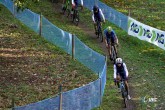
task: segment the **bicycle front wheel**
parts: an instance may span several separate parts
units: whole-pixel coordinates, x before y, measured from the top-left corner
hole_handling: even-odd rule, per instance
[[[127,98],[125,97],[123,101],[124,101],[124,105],[126,109],[128,105],[127,102]]]
[[[79,20],[79,15],[78,10],[75,10],[73,17],[73,23],[77,26],[78,26]]]
[[[124,89],[123,87],[122,94],[123,102],[126,109],[128,106],[128,104],[127,93]]]
[[[98,37],[101,43],[102,41],[103,43],[103,36],[102,32],[101,27],[99,27],[98,32]]]

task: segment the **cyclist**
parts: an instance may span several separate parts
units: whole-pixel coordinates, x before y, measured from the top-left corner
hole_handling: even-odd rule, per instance
[[[112,60],[111,53],[111,46],[114,45],[116,54],[116,57],[118,57],[117,54],[117,49],[115,44],[119,45],[118,44],[118,39],[115,32],[112,28],[113,27],[108,26],[104,31],[104,37],[107,50],[108,48],[108,52],[110,59],[111,60]]]
[[[65,13],[66,9],[71,9],[70,3],[71,5],[71,0],[63,0],[62,9]]]
[[[73,14],[74,9],[77,9],[78,5],[78,0],[73,0],[71,1],[72,5],[72,9],[71,14],[72,16]],[[81,9],[83,9],[83,0],[80,0],[81,4]]]
[[[92,14],[92,18],[94,25],[95,32],[96,36],[98,32],[97,31],[97,26],[96,21],[101,22],[103,22],[101,21],[105,22],[105,18],[103,12],[102,11],[98,6],[94,5],[93,7]]]
[[[117,58],[116,60],[116,64],[114,64],[114,81],[116,85],[116,82],[119,89],[120,91],[119,81],[122,79],[120,78],[124,79],[125,84],[126,86],[126,90],[128,94],[127,97],[128,99],[132,99],[131,98],[129,94],[129,89],[127,79],[128,81],[128,70],[125,63],[123,62],[121,58]]]

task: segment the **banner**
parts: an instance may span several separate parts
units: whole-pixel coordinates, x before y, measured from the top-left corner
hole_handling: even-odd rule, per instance
[[[140,40],[144,40],[156,45],[161,48],[165,50],[165,31],[162,31],[157,29],[141,23],[142,22],[137,21],[134,19],[129,17],[128,20],[128,34],[135,37],[139,38]]]

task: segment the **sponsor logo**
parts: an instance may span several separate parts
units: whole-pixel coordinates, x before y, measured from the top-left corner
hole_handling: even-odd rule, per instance
[[[159,44],[164,46],[165,48],[165,32],[161,32],[156,30],[153,28],[149,28],[149,26],[146,26],[140,23],[137,23],[133,20],[129,19],[128,24],[128,32],[133,34],[142,39],[150,39],[149,41],[153,43],[156,42]]]
[[[146,97],[142,97],[142,102],[147,103],[157,102],[158,99],[156,98],[152,98],[148,96],[144,96]]]

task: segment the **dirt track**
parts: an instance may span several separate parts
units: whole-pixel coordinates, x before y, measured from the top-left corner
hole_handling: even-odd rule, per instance
[[[99,46],[101,47],[105,54],[106,55],[108,56],[108,53],[106,48],[104,42],[102,43],[101,44],[98,38],[97,40],[95,33],[94,34],[94,29],[92,29],[86,26],[87,25],[82,22],[84,21],[80,21],[78,27],[80,28],[93,39],[97,41]],[[118,109],[127,110],[136,110],[136,106],[134,100],[129,100],[128,103],[128,107],[126,108],[120,108]],[[57,14],[61,13],[61,8],[62,4],[60,3],[53,3],[53,5],[52,5],[55,11],[55,13],[59,13]],[[134,95],[132,86],[131,85],[130,83],[130,94],[133,99],[133,97]],[[64,15],[61,14],[61,17],[63,21]],[[113,66],[111,63],[107,66]],[[131,83],[131,78],[130,81]],[[113,86],[112,88],[114,88]],[[80,18],[81,20],[81,17]]]

